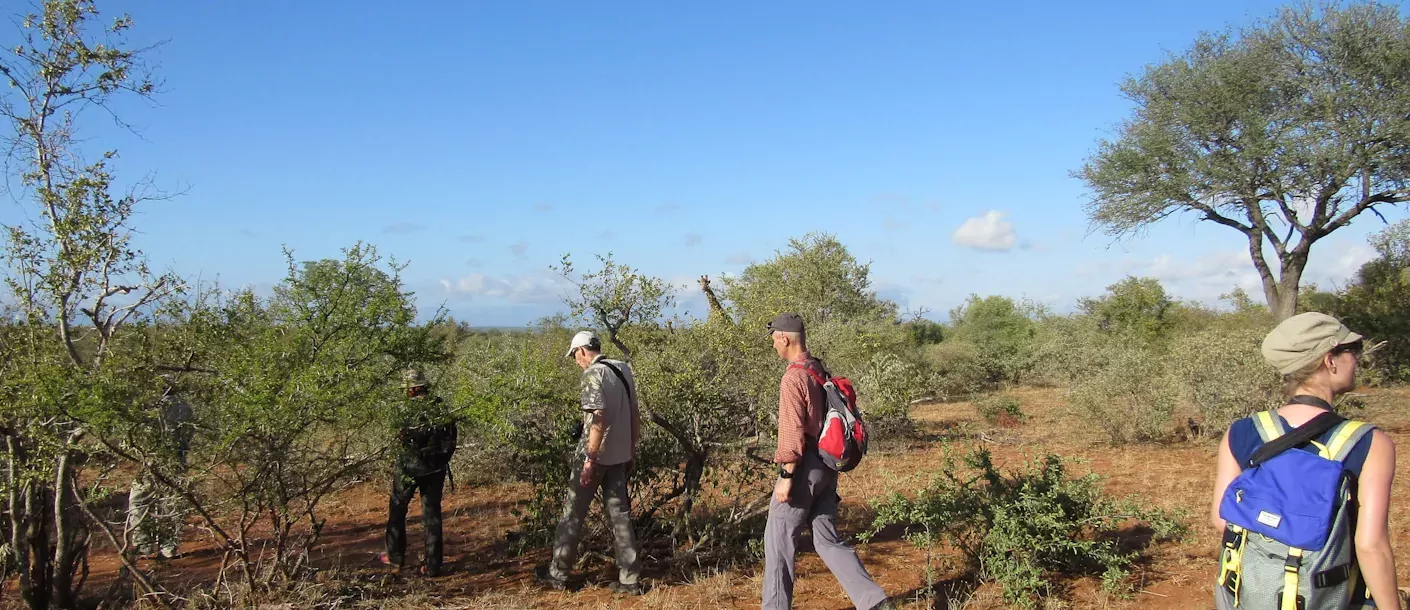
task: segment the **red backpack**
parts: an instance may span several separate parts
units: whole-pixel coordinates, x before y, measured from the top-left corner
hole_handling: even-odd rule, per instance
[[[857,405],[856,391],[848,378],[821,375],[812,369],[800,364],[790,364],[789,369],[797,368],[805,370],[824,390],[827,408],[817,446],[817,452],[826,466],[838,472],[846,472],[855,468],[867,451],[868,432]]]

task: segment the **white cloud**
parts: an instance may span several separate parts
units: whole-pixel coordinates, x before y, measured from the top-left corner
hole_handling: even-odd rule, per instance
[[[496,277],[480,273],[474,273],[455,279],[440,279],[439,284],[446,296],[451,299],[488,299],[520,303],[558,303],[570,285],[563,277],[546,273]]]
[[[983,250],[1006,251],[1012,249],[1017,242],[1017,236],[1012,224],[1004,219],[1005,213],[997,211],[989,211],[982,216],[974,217],[967,220],[956,230],[952,237],[953,243],[966,247]]]
[[[751,264],[754,259],[748,252],[741,251],[730,254],[726,261],[727,264],[738,265],[744,265]]]

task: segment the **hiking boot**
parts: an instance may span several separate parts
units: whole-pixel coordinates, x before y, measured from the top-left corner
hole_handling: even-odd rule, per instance
[[[636,596],[644,594],[644,589],[640,583],[625,584],[618,581],[614,581],[607,587],[615,593]]]
[[[565,579],[560,579],[552,576],[547,565],[535,567],[535,579],[541,584],[548,588],[555,590],[566,591],[570,591],[569,582]]]

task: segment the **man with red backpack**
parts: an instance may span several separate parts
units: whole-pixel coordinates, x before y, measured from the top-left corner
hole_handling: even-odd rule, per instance
[[[820,362],[807,351],[804,322],[797,313],[783,313],[767,325],[776,353],[789,364],[780,384],[778,446],[773,461],[781,466],[764,534],[765,564],[763,582],[762,608],[766,610],[792,608],[795,575],[795,547],[804,526],[810,524],[816,550],[858,609],[865,610],[895,610],[884,591],[873,581],[855,552],[841,538],[836,528],[838,464],[830,464],[819,454],[818,441],[823,434],[825,420],[835,416],[829,412],[828,393],[837,391]]]

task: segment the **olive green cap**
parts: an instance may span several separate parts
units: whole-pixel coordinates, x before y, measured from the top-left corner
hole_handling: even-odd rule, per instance
[[[424,387],[428,386],[429,384],[423,373],[416,369],[407,369],[404,374],[404,378],[407,388]]]
[[[1335,318],[1319,312],[1307,312],[1286,319],[1266,336],[1262,344],[1262,353],[1266,361],[1284,375],[1291,374],[1311,365],[1339,345],[1361,340],[1362,336],[1352,331]]]

